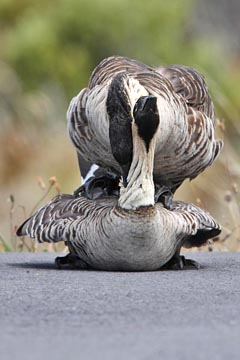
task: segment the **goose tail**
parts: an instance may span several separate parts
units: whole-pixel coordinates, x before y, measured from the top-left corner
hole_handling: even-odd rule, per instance
[[[214,161],[216,160],[223,148],[224,144],[224,143],[222,139],[218,139],[216,142],[216,147],[213,160]]]
[[[196,247],[200,247],[206,244],[209,239],[212,239],[213,241],[217,240],[218,235],[221,233],[221,225],[207,212],[192,204],[185,203],[180,201],[173,201],[171,208],[171,210],[178,211],[184,211],[193,215],[197,221],[198,227],[196,234],[192,235],[189,237],[185,238],[182,246],[186,248]]]
[[[17,229],[16,231],[16,235],[20,237],[23,236],[28,235],[28,230],[27,230],[29,226],[30,222],[32,218],[31,216],[30,218],[29,218],[22,223]]]
[[[65,225],[64,216],[62,216],[62,211],[67,212],[67,205],[69,201],[73,199],[72,195],[59,195],[52,198],[51,202],[41,208],[34,214],[26,220],[19,226],[16,232],[16,236],[23,236],[27,235],[31,238],[35,238],[39,242],[57,242],[62,240],[62,236],[64,229]]]

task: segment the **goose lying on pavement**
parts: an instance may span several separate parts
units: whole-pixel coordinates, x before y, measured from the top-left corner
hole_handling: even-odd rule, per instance
[[[132,136],[128,130],[131,126],[134,105],[139,97],[153,95],[157,97],[157,104],[160,117],[160,124],[157,135],[154,159],[154,180],[158,197],[164,202],[165,193],[171,196],[186,178],[193,179],[215,160],[222,148],[223,144],[221,140],[215,140],[213,120],[214,116],[213,105],[206,85],[203,76],[193,69],[178,65],[171,67],[160,67],[155,69],[127,58],[119,57],[112,57],[102,61],[93,72],[89,82],[89,86],[81,91],[71,102],[67,114],[69,135],[78,152],[81,166],[81,156],[91,164],[96,164],[110,171],[114,174],[121,175],[126,179],[132,156]],[[111,150],[117,152],[129,162],[124,167],[120,167]],[[170,205],[169,198],[166,195],[165,205]],[[119,134],[117,143],[115,133]],[[112,123],[111,130],[108,124]],[[91,192],[87,196],[92,197]]]
[[[220,226],[209,214],[193,205],[180,202],[172,202],[171,210],[165,209],[161,203],[154,204],[153,161],[159,123],[159,117],[156,96],[139,97],[134,110],[134,118],[129,129],[132,134],[133,144],[133,153],[127,176],[127,184],[125,188],[121,183],[120,197],[109,197],[90,200],[82,196],[75,198],[71,195],[58,195],[50,203],[43,207],[21,225],[17,231],[18,236],[28,235],[40,242],[52,242],[65,241],[71,253],[65,257],[55,259],[59,267],[69,266],[86,269],[133,271],[156,270],[164,266],[168,268],[181,269],[188,266],[198,267],[198,264],[179,255],[181,247],[184,243],[188,246],[198,246],[220,233]],[[120,168],[125,162],[117,153],[115,160],[119,162]]]

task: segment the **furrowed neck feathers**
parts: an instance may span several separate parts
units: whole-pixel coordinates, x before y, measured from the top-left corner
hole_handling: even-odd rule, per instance
[[[127,186],[125,187],[121,183],[120,193],[120,197],[118,203],[120,207],[129,210],[135,210],[140,207],[147,206],[154,206],[154,194],[153,171],[153,164],[154,152],[156,137],[156,133],[150,143],[148,151],[147,150],[143,140],[139,136],[137,127],[133,122],[132,126],[133,144],[133,153],[132,162],[129,171],[127,179]]]

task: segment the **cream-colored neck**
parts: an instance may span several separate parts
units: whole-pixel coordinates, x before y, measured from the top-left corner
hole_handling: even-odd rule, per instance
[[[127,181],[127,185],[126,189],[121,183],[120,193],[120,197],[118,202],[119,206],[125,209],[130,210],[134,210],[140,207],[154,205],[154,193],[153,170],[153,164],[154,152],[156,137],[156,133],[151,141],[148,153],[146,150],[146,147],[143,140],[138,136],[137,132],[137,128],[134,122],[132,126],[133,146],[133,157],[130,169],[128,174]]]

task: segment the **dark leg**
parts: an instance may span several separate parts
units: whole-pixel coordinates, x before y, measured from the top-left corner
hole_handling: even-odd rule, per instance
[[[110,173],[106,173],[105,175],[98,177],[94,177],[96,176],[91,177],[79,188],[73,193],[74,197],[78,197],[80,195],[92,200],[93,199],[97,199],[102,197],[111,196],[119,196],[119,177],[116,175]]]
[[[56,265],[58,269],[74,269],[85,270],[90,269],[90,268],[87,263],[86,263],[77,256],[73,254],[69,253],[69,254],[63,257],[56,257],[55,262]]]
[[[97,165],[97,167],[92,174],[91,178],[88,179],[84,184],[74,191],[73,195],[76,199],[80,195],[85,197],[89,199],[96,199],[107,196],[119,196],[119,177],[110,171]],[[78,160],[79,167],[81,176],[85,178],[88,176],[91,169],[94,164],[84,159],[82,155],[77,152]]]
[[[171,259],[162,267],[161,266],[161,270],[182,270],[195,269],[199,270],[200,269],[200,265],[199,263],[195,261],[190,259],[186,259],[183,255],[176,257],[175,256]]]
[[[195,261],[190,259],[186,259],[184,256],[179,254],[179,251],[177,251],[174,255],[165,265],[161,267],[161,270],[184,270],[195,269],[199,270],[200,269],[200,265],[199,263]]]

